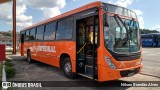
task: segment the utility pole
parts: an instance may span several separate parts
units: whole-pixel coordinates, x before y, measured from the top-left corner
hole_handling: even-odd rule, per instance
[[[13,54],[16,54],[16,0],[13,0],[13,12],[12,10],[13,14]]]

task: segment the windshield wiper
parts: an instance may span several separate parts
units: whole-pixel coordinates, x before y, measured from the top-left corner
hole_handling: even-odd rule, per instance
[[[119,19],[123,26],[125,27],[126,31],[127,37],[126,41],[129,41],[129,53],[130,51],[130,37],[128,40],[129,35],[129,31],[125,24],[119,16],[118,14],[115,14],[114,17]],[[120,26],[119,22],[116,20],[117,24]]]
[[[129,32],[127,31],[129,31],[125,24],[119,16],[120,15],[115,14],[115,18],[116,16],[121,22],[124,27],[125,27],[127,35],[127,37]]]

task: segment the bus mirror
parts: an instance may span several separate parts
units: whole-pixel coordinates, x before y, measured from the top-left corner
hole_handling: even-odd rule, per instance
[[[109,26],[107,21],[108,17],[107,19],[107,14],[103,14],[103,25],[108,27]]]

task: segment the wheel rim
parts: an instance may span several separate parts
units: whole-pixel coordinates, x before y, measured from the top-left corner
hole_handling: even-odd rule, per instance
[[[30,54],[28,52],[28,58],[27,58],[30,63]]]
[[[71,70],[71,64],[70,63],[66,63],[64,68],[66,73],[69,73]]]

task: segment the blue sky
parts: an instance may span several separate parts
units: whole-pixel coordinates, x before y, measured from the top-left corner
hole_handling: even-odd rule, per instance
[[[17,0],[17,27],[18,31],[23,28],[31,25],[49,18],[60,14],[76,8],[91,2],[97,1],[95,0],[45,0],[45,3],[44,0]],[[153,0],[155,1],[149,0],[99,0],[101,1],[111,3],[125,7],[135,11],[137,13],[139,20],[141,28],[156,29],[160,31],[160,21],[159,23],[160,17],[159,19],[160,13],[160,5],[159,7],[160,0]],[[12,2],[9,3],[1,4],[0,5],[0,11],[2,11],[0,14],[0,31],[5,31],[12,30]]]

